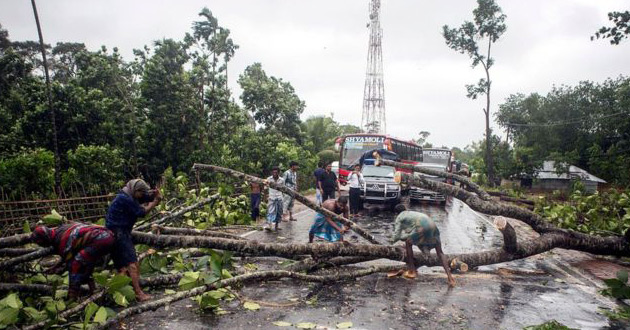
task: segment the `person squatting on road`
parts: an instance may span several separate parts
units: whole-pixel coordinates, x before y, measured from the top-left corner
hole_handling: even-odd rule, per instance
[[[51,246],[55,248],[55,253],[62,257],[57,264],[50,268],[48,272],[53,273],[59,272],[64,264],[69,274],[69,283],[68,298],[73,299],[79,295],[81,284],[88,284],[91,294],[95,289],[95,284],[92,277],[92,273],[97,262],[103,257],[111,252],[114,244],[114,234],[109,230],[102,226],[94,225],[88,225],[80,223],[70,223],[54,228],[49,228],[45,226],[37,226],[32,233],[32,238],[38,245],[46,247]]]
[[[269,230],[273,227],[275,231],[279,230],[278,225],[282,218],[283,212],[283,194],[279,191],[268,186],[267,220],[266,223],[263,227],[265,230]],[[265,180],[269,183],[272,182],[279,185],[284,185],[284,179],[279,176],[279,168],[275,166],[272,170],[272,175]]]
[[[361,165],[356,164],[353,171],[348,177],[349,191],[350,213],[351,217],[356,217],[361,209],[362,204],[361,199],[361,191],[365,183],[363,176],[361,172]]]
[[[335,221],[330,217],[325,216],[319,212],[315,216],[315,220],[309,231],[309,243],[312,243],[315,238],[329,242],[335,242],[339,241],[343,242],[343,233],[349,230],[339,222]],[[336,200],[330,199],[323,202],[322,207],[336,214],[341,215],[347,218],[348,216],[348,200],[347,196],[341,196]]]
[[[398,204],[395,209],[398,214],[395,220],[394,234],[390,242],[393,244],[398,241],[404,241],[406,250],[405,257],[408,269],[391,272],[388,276],[397,276],[402,274],[406,278],[413,279],[417,277],[417,267],[413,255],[413,245],[418,246],[422,252],[428,254],[431,249],[435,248],[438,257],[441,261],[448,278],[448,283],[449,287],[455,287],[455,281],[451,273],[448,261],[442,250],[439,230],[433,220],[424,213],[413,211],[408,211],[404,204]]]
[[[261,192],[261,188],[259,183],[255,182],[251,182],[250,184],[251,192],[250,197],[251,211],[251,215],[252,221],[256,222],[257,221],[260,214]]]
[[[136,253],[131,234],[132,229],[137,219],[144,216],[160,203],[162,197],[158,189],[150,190],[148,184],[144,181],[140,179],[134,179],[129,181],[123,189],[118,193],[108,209],[106,216],[106,227],[114,233],[115,237],[115,246],[112,252],[112,258],[115,266],[119,273],[124,274],[128,274],[131,278],[137,301],[143,302],[152,298],[143,292],[139,283],[140,276]]]
[[[283,178],[285,186],[290,189],[294,191],[298,191],[298,177],[297,172],[299,168],[299,164],[295,161],[290,161],[290,168],[284,173]],[[283,220],[287,222],[287,213],[290,221],[297,221],[293,216],[294,198],[292,195],[285,194],[283,198],[283,203],[284,209],[283,216]]]
[[[338,180],[336,174],[332,170],[332,166],[330,163],[326,165],[325,170],[320,176],[318,183],[319,188],[322,192],[322,202],[331,199],[335,199],[335,190],[340,194],[340,188]]]

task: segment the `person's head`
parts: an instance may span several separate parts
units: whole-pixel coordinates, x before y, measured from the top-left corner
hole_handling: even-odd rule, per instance
[[[33,230],[32,237],[34,242],[39,245],[44,247],[51,246],[54,240],[53,233],[52,229],[47,227],[43,225],[39,225]]]
[[[139,201],[147,199],[149,196],[149,192],[150,188],[148,184],[144,180],[140,179],[135,179],[128,181],[123,190],[127,194],[135,199]]]
[[[397,204],[394,209],[395,213],[398,214],[403,212],[407,210],[407,208],[404,204],[400,203],[401,204]]]
[[[291,160],[290,165],[291,170],[296,171],[299,169],[299,165],[296,161],[292,161]]]
[[[361,166],[360,164],[356,164],[354,167],[354,171],[356,172],[360,172],[361,170]]]
[[[275,166],[273,167],[271,172],[273,177],[277,179],[279,176],[279,171],[280,173],[279,167]]]
[[[340,195],[335,202],[335,213],[340,214],[344,212],[347,207],[348,203],[348,196],[344,195]]]
[[[325,168],[326,171],[329,172],[332,170],[332,164],[330,163],[328,163]]]

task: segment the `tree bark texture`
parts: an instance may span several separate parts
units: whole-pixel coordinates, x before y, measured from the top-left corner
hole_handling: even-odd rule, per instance
[[[290,195],[303,204],[319,213],[323,214],[347,226],[360,236],[374,244],[382,244],[372,236],[369,232],[362,228],[352,221],[323,208],[318,206],[307,198],[300,194],[288,188],[283,185],[279,185],[247,174],[230,169],[212,165],[200,164],[194,164],[192,169],[199,170],[206,170],[226,174],[242,180],[266,185],[272,188],[280,191],[288,195]]]
[[[31,234],[20,234],[11,236],[8,237],[0,238],[0,248],[10,247],[14,247],[19,246],[32,242]]]
[[[489,201],[491,200],[491,196],[484,190],[480,186],[475,183],[468,177],[452,173],[448,173],[443,171],[439,171],[434,169],[426,168],[416,165],[406,164],[385,159],[379,159],[378,163],[383,165],[387,165],[405,169],[410,170],[417,173],[421,173],[446,178],[450,178],[466,184],[469,190],[477,194],[482,200]]]
[[[53,247],[48,247],[46,248],[42,248],[32,252],[13,258],[1,261],[0,262],[0,269],[7,270],[12,267],[19,264],[41,258],[51,254],[55,251]]]
[[[152,225],[159,225],[182,216],[186,213],[202,207],[217,200],[220,196],[219,194],[215,194],[187,207],[183,208],[180,210],[171,214],[169,214],[155,221],[141,225],[134,229],[140,231],[150,229]]]
[[[34,252],[38,250],[37,248],[3,248],[5,249],[0,249],[0,257],[11,257],[20,256],[29,253]]]
[[[152,232],[155,234],[178,235],[191,236],[203,236],[225,238],[229,239],[242,240],[246,240],[246,238],[241,237],[237,235],[221,232],[208,230],[202,230],[189,228],[166,227],[158,225],[152,225]]]
[[[509,223],[505,217],[499,216],[495,218],[494,223],[495,227],[502,233],[504,240],[504,249],[508,252],[513,253],[518,249],[517,238],[516,233],[514,229]]]

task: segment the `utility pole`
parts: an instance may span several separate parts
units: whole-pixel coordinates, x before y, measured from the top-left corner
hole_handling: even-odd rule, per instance
[[[380,25],[380,16],[381,0],[370,0],[369,17],[370,21],[368,25],[370,32],[368,51],[366,77],[364,88],[364,95],[361,128],[364,132],[371,133],[386,133],[385,101],[384,96],[383,66],[382,53],[382,29]]]
[[[45,77],[48,103],[51,120],[53,135],[54,164],[55,168],[54,176],[55,182],[55,191],[58,196],[62,193],[61,186],[60,158],[59,154],[57,133],[56,118],[55,112],[53,107],[52,94],[45,47],[42,31],[36,6],[35,0],[31,0],[33,10],[37,27],[41,52],[42,54]]]

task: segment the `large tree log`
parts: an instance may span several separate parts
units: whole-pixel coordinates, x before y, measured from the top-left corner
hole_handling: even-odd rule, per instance
[[[406,164],[385,159],[379,158],[377,162],[377,165],[381,164],[386,165],[393,166],[397,168],[401,168],[409,170],[413,172],[422,173],[430,175],[437,176],[445,178],[449,178],[465,183],[469,190],[477,194],[482,200],[489,201],[491,200],[491,196],[484,190],[480,186],[473,182],[470,178],[460,175],[437,170],[432,169],[410,164]]]
[[[135,230],[141,231],[149,229],[152,225],[156,224],[159,225],[182,216],[186,213],[202,207],[208,204],[213,202],[221,197],[218,193],[203,199],[198,202],[184,208],[176,212],[167,215],[159,219],[136,227]]]
[[[283,185],[279,185],[247,174],[230,169],[212,165],[200,164],[194,164],[192,169],[199,170],[207,170],[226,174],[242,180],[266,185],[272,188],[292,196],[297,200],[306,206],[320,213],[330,217],[337,221],[338,221],[347,226],[359,235],[374,244],[382,244],[372,236],[369,232],[362,228],[352,221],[323,208],[318,206],[307,198],[300,194],[288,188]]]
[[[54,289],[52,286],[44,284],[31,284],[9,283],[0,283],[0,292],[12,292],[10,291],[23,293],[27,292],[28,293],[35,293],[45,295],[50,295],[54,293]]]
[[[1,238],[0,239],[0,248],[10,247],[14,247],[19,246],[32,242],[32,239],[31,234],[18,234],[20,235],[15,235],[7,237]]]
[[[236,235],[227,233],[208,230],[202,230],[190,228],[186,228],[166,227],[154,224],[152,227],[152,232],[158,234],[177,235],[196,236],[200,236],[217,237],[230,239],[243,240],[247,239]]]
[[[242,283],[257,282],[268,280],[275,280],[283,278],[292,278],[304,281],[325,283],[326,282],[335,282],[352,279],[380,272],[388,271],[392,266],[387,266],[383,267],[371,267],[350,272],[327,275],[310,275],[282,270],[277,270],[256,272],[237,276],[227,279],[225,279],[213,284],[204,285],[190,290],[180,292],[157,300],[151,301],[122,310],[114,317],[110,319],[104,324],[96,328],[96,330],[105,329],[128,317],[148,311],[152,311],[170,304],[174,302],[199,295],[205,292],[219,288]]]
[[[53,247],[48,247],[46,248],[42,248],[35,251],[26,254],[21,256],[6,260],[0,261],[0,269],[6,270],[18,264],[38,259],[51,254],[55,251]]]
[[[29,253],[34,252],[38,250],[37,248],[3,248],[5,249],[0,249],[0,257],[11,257],[20,256]]]

